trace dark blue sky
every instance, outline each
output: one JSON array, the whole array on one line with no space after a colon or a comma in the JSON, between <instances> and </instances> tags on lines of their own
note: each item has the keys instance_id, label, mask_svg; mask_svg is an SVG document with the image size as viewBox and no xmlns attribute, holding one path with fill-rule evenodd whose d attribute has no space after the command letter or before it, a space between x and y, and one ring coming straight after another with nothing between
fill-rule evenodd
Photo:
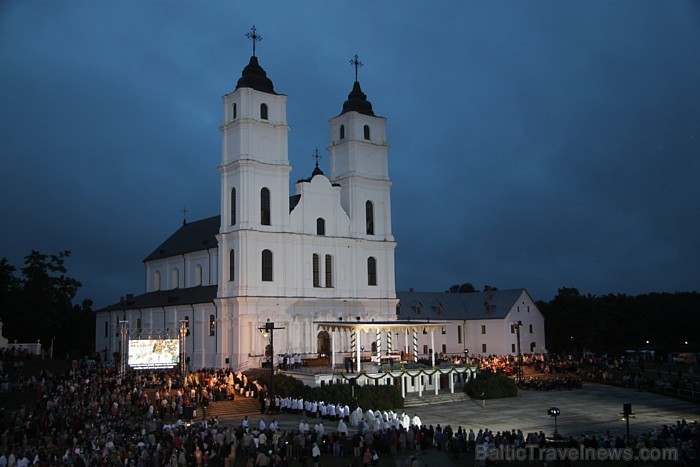
<instances>
[{"instance_id":1,"label":"dark blue sky","mask_svg":"<svg viewBox=\"0 0 700 467\"><path fill-rule=\"evenodd\" d=\"M414 1L196 2L187 1L117 2L11 0L0 3L0 190L3 223L0 232L0 255L19 267L32 248L48 254L70 249L69 274L83 282L79 298L92 297L97 308L144 289L142 259L181 225L184 205L190 221L219 214L221 95L232 91L252 51L244 35L254 23L263 37L256 53L278 92L288 95L292 181L308 176L313 168L312 152L317 147L324 153L329 140L328 119L338 114L355 78L349 60L356 52L363 61L359 81L378 115L387 116L398 290L441 291L456 283L527 288L536 300L550 300L562 286L594 294L700 290L700 3L692 1L456 1L435 3Z\"/></svg>"}]
</instances>

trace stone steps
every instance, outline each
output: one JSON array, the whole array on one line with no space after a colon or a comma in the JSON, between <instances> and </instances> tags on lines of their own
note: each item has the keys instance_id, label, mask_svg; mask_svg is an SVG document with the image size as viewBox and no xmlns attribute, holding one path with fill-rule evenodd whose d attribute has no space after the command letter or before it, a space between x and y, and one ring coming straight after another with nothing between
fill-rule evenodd
<instances>
[{"instance_id":1,"label":"stone steps","mask_svg":"<svg viewBox=\"0 0 700 467\"><path fill-rule=\"evenodd\" d=\"M210 403L207 409L207 418L211 418L216 417L220 420L244 415L259 414L260 410L259 402L257 399L247 398L238 398L232 401L219 401Z\"/></svg>"}]
</instances>

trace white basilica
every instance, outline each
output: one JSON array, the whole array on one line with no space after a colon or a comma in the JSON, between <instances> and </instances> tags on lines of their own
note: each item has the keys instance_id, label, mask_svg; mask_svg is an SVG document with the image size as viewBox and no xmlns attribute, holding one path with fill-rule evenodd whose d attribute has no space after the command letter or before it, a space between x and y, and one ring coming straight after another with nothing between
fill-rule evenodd
<instances>
[{"instance_id":1,"label":"white basilica","mask_svg":"<svg viewBox=\"0 0 700 467\"><path fill-rule=\"evenodd\" d=\"M319 346L327 346L328 334L319 333L313 321L347 319L395 319L397 303L394 280L394 251L396 244L392 235L386 119L375 114L356 80L340 114L330 120L330 173L327 177L317 166L309 178L296 182L296 193L290 197L286 95L277 93L256 57L252 56L233 92L223 96L222 157L219 169L221 184L221 216L185 224L146 258L146 294L128 297L97 312L96 350L107 349L111 355L119 344L116 334L118 321L128 321L130 336L157 337L178 330L180 321L188 321L187 353L192 368L238 366L250 358L256 366L267 344L258 331L268 319L281 329L275 332L275 350L281 353L319 354Z\"/></svg>"},{"instance_id":2,"label":"white basilica","mask_svg":"<svg viewBox=\"0 0 700 467\"><path fill-rule=\"evenodd\" d=\"M268 321L274 324L274 353L346 356L361 349L376 350L379 331L350 333L336 332L318 323L382 323L407 319L416 321L429 316L455 325L439 327L437 342L423 331L409 336L405 328L395 335L394 349L429 357L441 352L460 353L469 347L472 354L516 353L511 320L525 320L529 334L523 342L523 352L544 352L544 320L525 290L492 292L485 298L475 293L470 299L438 293L418 295L412 291L397 295L395 290L394 257L395 242L392 231L386 119L376 115L356 79L339 115L330 119L329 174L325 175L317 166L309 178L296 181L294 195L289 195L288 125L286 115L286 95L278 93L253 54L233 92L223 96L222 153L219 169L221 186L220 215L184 224L145 258L146 293L124 296L119 302L96 311L96 351L102 351L108 359L123 349L119 331L126 325L130 339L177 337L181 326L188 328L184 351L191 369L210 367L244 368L258 366L269 342L260 333Z\"/></svg>"}]
</instances>

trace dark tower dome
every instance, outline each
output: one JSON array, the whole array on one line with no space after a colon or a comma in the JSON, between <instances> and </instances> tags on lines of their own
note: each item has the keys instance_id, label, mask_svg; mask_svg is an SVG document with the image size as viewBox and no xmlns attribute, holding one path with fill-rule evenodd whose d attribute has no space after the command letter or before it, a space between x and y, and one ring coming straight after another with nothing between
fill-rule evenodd
<instances>
[{"instance_id":1,"label":"dark tower dome","mask_svg":"<svg viewBox=\"0 0 700 467\"><path fill-rule=\"evenodd\" d=\"M312 173L311 179L312 178L317 175L324 175L323 171L319 168L318 164L317 163Z\"/></svg>"},{"instance_id":2,"label":"dark tower dome","mask_svg":"<svg viewBox=\"0 0 700 467\"><path fill-rule=\"evenodd\" d=\"M256 56L251 56L249 64L243 69L242 75L237 84L236 89L245 87L252 88L258 91L273 94L277 94L274 90L273 82L266 76L266 72L264 70L259 64Z\"/></svg>"},{"instance_id":3,"label":"dark tower dome","mask_svg":"<svg viewBox=\"0 0 700 467\"><path fill-rule=\"evenodd\" d=\"M348 112L355 111L362 114L370 116L374 116L374 113L372 109L372 104L368 101L366 96L362 91L359 82L355 81L351 92L349 93L348 98L344 103L341 115Z\"/></svg>"}]
</instances>

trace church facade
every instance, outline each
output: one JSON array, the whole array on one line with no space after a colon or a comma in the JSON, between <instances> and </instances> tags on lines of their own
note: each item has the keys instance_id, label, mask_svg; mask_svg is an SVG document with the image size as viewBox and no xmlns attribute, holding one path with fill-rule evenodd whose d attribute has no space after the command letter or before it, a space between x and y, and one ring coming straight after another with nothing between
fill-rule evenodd
<instances>
[{"instance_id":1,"label":"church facade","mask_svg":"<svg viewBox=\"0 0 700 467\"><path fill-rule=\"evenodd\" d=\"M317 165L309 177L296 182L294 195L289 194L291 166L288 157L287 95L277 93L254 54L244 69L234 91L223 96L222 153L219 169L221 189L220 215L184 224L145 258L146 291L138 296L127 295L118 302L96 312L96 349L109 359L123 351L124 342L120 335L126 328L129 338L177 338L181 329L186 328L185 350L190 368L227 367L238 369L257 366L268 350L268 340L261 335L267 323L274 323L274 354L327 355L331 348L329 334L314 323L336 321L386 322L404 318L422 299L406 292L405 305L399 306L400 297L395 290L394 255L396 244L392 233L389 164L385 117L376 116L357 78L338 115L330 119L329 174L325 175ZM450 312L436 318L463 321L464 333L450 337L428 353L446 351L460 353L467 347L468 308L454 303ZM352 335L341 333L333 337L333 349L339 353L350 352ZM539 332L532 351L544 351L544 323L539 311L532 314ZM495 323L507 334L509 313L500 312L478 318ZM356 346L371 348L374 335L358 333ZM511 350L510 341L484 347L492 353ZM431 296L432 303L441 299Z\"/></svg>"},{"instance_id":2,"label":"church facade","mask_svg":"<svg viewBox=\"0 0 700 467\"><path fill-rule=\"evenodd\" d=\"M268 344L259 331L269 319L279 329L275 333L275 353L314 354L327 345L328 335L319 334L312 322L320 320L355 319L395 319L397 301L394 280L394 238L392 234L386 119L375 115L357 80L339 114L330 120L330 173L327 177L317 166L309 178L297 181L294 195L289 197L288 125L286 115L287 96L275 92L273 84L254 55L244 70L234 91L223 96L222 155L219 169L221 185L221 215L184 225L145 259L146 291L142 295L124 297L120 302L98 311L96 349L111 355L119 348L119 322L128 321L129 338L174 336L183 320L188 328L187 353L192 368L255 365Z\"/></svg>"}]
</instances>

